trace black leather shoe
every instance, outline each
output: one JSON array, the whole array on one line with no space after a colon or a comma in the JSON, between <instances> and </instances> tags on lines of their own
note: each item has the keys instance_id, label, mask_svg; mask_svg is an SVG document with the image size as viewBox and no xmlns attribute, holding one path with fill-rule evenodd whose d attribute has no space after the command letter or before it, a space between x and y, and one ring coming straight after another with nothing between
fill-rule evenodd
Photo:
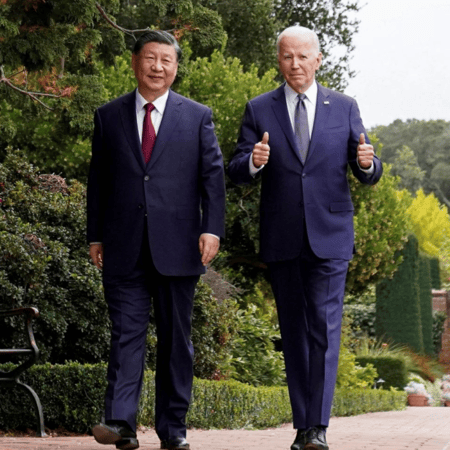
<instances>
[{"instance_id":1,"label":"black leather shoe","mask_svg":"<svg viewBox=\"0 0 450 450\"><path fill-rule=\"evenodd\" d=\"M130 450L139 448L139 444L136 438L136 433L127 427L125 426L114 424L107 424L101 423L93 427L92 432L96 441L101 444L108 445L116 445L116 448L120 450Z\"/></svg>"},{"instance_id":2,"label":"black leather shoe","mask_svg":"<svg viewBox=\"0 0 450 450\"><path fill-rule=\"evenodd\" d=\"M291 446L291 450L303 450L306 443L306 435L308 430L297 430L297 434L293 444Z\"/></svg>"},{"instance_id":3,"label":"black leather shoe","mask_svg":"<svg viewBox=\"0 0 450 450\"><path fill-rule=\"evenodd\" d=\"M305 450L329 450L326 440L326 428L322 427L311 427L306 434L306 443L304 447Z\"/></svg>"},{"instance_id":4,"label":"black leather shoe","mask_svg":"<svg viewBox=\"0 0 450 450\"><path fill-rule=\"evenodd\" d=\"M161 443L161 449L174 450L186 450L190 448L189 444L184 437L177 437L175 438L170 438L166 440L162 440Z\"/></svg>"}]
</instances>

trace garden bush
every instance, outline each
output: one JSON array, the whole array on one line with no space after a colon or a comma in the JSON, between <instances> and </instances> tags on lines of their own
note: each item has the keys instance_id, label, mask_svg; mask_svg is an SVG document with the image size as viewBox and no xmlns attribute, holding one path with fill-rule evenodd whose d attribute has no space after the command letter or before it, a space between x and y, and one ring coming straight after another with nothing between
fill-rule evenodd
<instances>
[{"instance_id":1,"label":"garden bush","mask_svg":"<svg viewBox=\"0 0 450 450\"><path fill-rule=\"evenodd\" d=\"M391 387L402 389L408 382L408 372L404 359L393 356L357 356L356 361L358 364L364 367L369 364L375 367L379 377L384 380L383 387L384 389L388 389Z\"/></svg>"},{"instance_id":2,"label":"garden bush","mask_svg":"<svg viewBox=\"0 0 450 450\"><path fill-rule=\"evenodd\" d=\"M410 235L404 249L400 252L404 259L391 279L385 279L377 285L376 292L376 334L381 338L407 345L420 354L424 350L420 307L419 278L419 272L418 267L419 261L418 240L414 235Z\"/></svg>"},{"instance_id":3,"label":"garden bush","mask_svg":"<svg viewBox=\"0 0 450 450\"><path fill-rule=\"evenodd\" d=\"M418 278L419 288L420 310L421 324L424 348L424 352L429 355L434 355L433 337L432 335L433 327L432 302L432 290L430 272L430 258L423 254L419 254L419 265Z\"/></svg>"},{"instance_id":4,"label":"garden bush","mask_svg":"<svg viewBox=\"0 0 450 450\"><path fill-rule=\"evenodd\" d=\"M348 305L344 305L344 312L352 319L350 324L354 338L361 338L362 336L366 336L370 338L375 338L376 336L375 324L376 316L376 309L375 304L352 304Z\"/></svg>"},{"instance_id":5,"label":"garden bush","mask_svg":"<svg viewBox=\"0 0 450 450\"><path fill-rule=\"evenodd\" d=\"M192 402L187 418L188 427L205 428L264 428L277 426L292 420L291 411L287 387L254 387L232 380L212 381L196 379L194 381ZM46 427L52 428L62 427L72 432L87 432L100 418L102 414L104 393L106 386L106 364L82 365L75 363L68 363L64 365L52 365L48 363L31 367L20 379L34 388L40 397L43 406ZM393 392L377 389L336 389L332 414L336 416L359 414L376 411L398 410L405 407L405 392ZM0 388L2 396L0 407L0 421L2 430L36 428L36 420L30 401L11 389ZM139 425L154 426L154 379L152 371L146 370L138 418ZM12 364L0 366L1 370L12 369Z\"/></svg>"}]
</instances>

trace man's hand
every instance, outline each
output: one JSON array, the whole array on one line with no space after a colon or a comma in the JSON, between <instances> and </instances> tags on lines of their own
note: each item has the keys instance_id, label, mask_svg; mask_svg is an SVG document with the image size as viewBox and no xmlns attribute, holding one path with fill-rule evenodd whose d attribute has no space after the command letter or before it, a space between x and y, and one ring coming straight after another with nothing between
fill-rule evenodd
<instances>
[{"instance_id":1,"label":"man's hand","mask_svg":"<svg viewBox=\"0 0 450 450\"><path fill-rule=\"evenodd\" d=\"M202 265L207 266L211 260L215 257L219 249L220 243L219 239L217 237L207 234L201 234L199 241L199 250L202 257Z\"/></svg>"},{"instance_id":2,"label":"man's hand","mask_svg":"<svg viewBox=\"0 0 450 450\"><path fill-rule=\"evenodd\" d=\"M101 270L103 266L103 245L101 244L92 244L91 243L89 252L93 263L97 268Z\"/></svg>"},{"instance_id":3,"label":"man's hand","mask_svg":"<svg viewBox=\"0 0 450 450\"><path fill-rule=\"evenodd\" d=\"M357 148L357 158L359 166L364 169L369 169L373 162L374 154L374 150L372 145L365 143L365 137L363 133L360 134L359 144Z\"/></svg>"},{"instance_id":4,"label":"man's hand","mask_svg":"<svg viewBox=\"0 0 450 450\"><path fill-rule=\"evenodd\" d=\"M269 158L270 148L268 144L269 138L269 133L265 132L263 136L262 141L258 143L254 146L252 154L253 164L256 169L268 163Z\"/></svg>"}]
</instances>

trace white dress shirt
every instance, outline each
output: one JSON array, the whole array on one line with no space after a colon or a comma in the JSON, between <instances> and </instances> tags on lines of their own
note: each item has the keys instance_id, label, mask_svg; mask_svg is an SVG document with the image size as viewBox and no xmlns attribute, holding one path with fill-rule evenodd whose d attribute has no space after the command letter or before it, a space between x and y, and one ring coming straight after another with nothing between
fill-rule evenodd
<instances>
[{"instance_id":1,"label":"white dress shirt","mask_svg":"<svg viewBox=\"0 0 450 450\"><path fill-rule=\"evenodd\" d=\"M155 107L151 113L151 118L155 133L157 135L160 127L169 94L169 89L164 94L152 102ZM146 112L145 105L149 103L139 92L136 88L136 115L139 139L142 144L143 125Z\"/></svg>"},{"instance_id":2,"label":"white dress shirt","mask_svg":"<svg viewBox=\"0 0 450 450\"><path fill-rule=\"evenodd\" d=\"M315 116L317 101L318 88L316 82L313 82L311 86L303 93L306 95L304 102L307 113L309 136L311 138L314 125ZM288 112L292 128L295 134L295 123L294 125L295 112L298 102L298 93L291 88L288 83L285 83L284 88ZM263 165L258 168L254 166L252 157L249 158L250 173L253 177L265 166ZM358 161L357 161L359 168L364 172L370 174L374 172L374 168L373 164L367 169L360 168Z\"/></svg>"}]
</instances>

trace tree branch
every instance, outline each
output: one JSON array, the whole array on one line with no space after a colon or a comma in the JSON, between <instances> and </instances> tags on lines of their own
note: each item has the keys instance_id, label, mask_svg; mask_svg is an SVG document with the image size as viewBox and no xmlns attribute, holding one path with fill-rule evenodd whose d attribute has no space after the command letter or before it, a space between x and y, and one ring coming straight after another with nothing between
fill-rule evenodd
<instances>
[{"instance_id":1,"label":"tree branch","mask_svg":"<svg viewBox=\"0 0 450 450\"><path fill-rule=\"evenodd\" d=\"M135 34L136 33L140 33L148 31L151 31L151 28L149 27L142 29L129 30L122 27L113 22L98 2L96 2L96 7L104 19L114 28L132 37L136 40L137 40ZM169 30L165 30L165 31L172 32L176 30L177 29L173 29Z\"/></svg>"},{"instance_id":2,"label":"tree branch","mask_svg":"<svg viewBox=\"0 0 450 450\"><path fill-rule=\"evenodd\" d=\"M120 26L113 22L102 8L98 2L96 2L96 6L100 13L104 18L111 26L128 35L133 37L136 41L135 33L139 32L150 31L150 29L148 26L146 29L138 30L128 30Z\"/></svg>"},{"instance_id":3,"label":"tree branch","mask_svg":"<svg viewBox=\"0 0 450 450\"><path fill-rule=\"evenodd\" d=\"M41 96L55 98L59 98L62 96L51 94L35 92L31 92L21 89L13 84L5 75L3 66L0 66L0 83L3 83L10 88L20 93L29 97L33 100L37 102L49 110L53 110L53 109L40 100L37 96Z\"/></svg>"}]
</instances>

